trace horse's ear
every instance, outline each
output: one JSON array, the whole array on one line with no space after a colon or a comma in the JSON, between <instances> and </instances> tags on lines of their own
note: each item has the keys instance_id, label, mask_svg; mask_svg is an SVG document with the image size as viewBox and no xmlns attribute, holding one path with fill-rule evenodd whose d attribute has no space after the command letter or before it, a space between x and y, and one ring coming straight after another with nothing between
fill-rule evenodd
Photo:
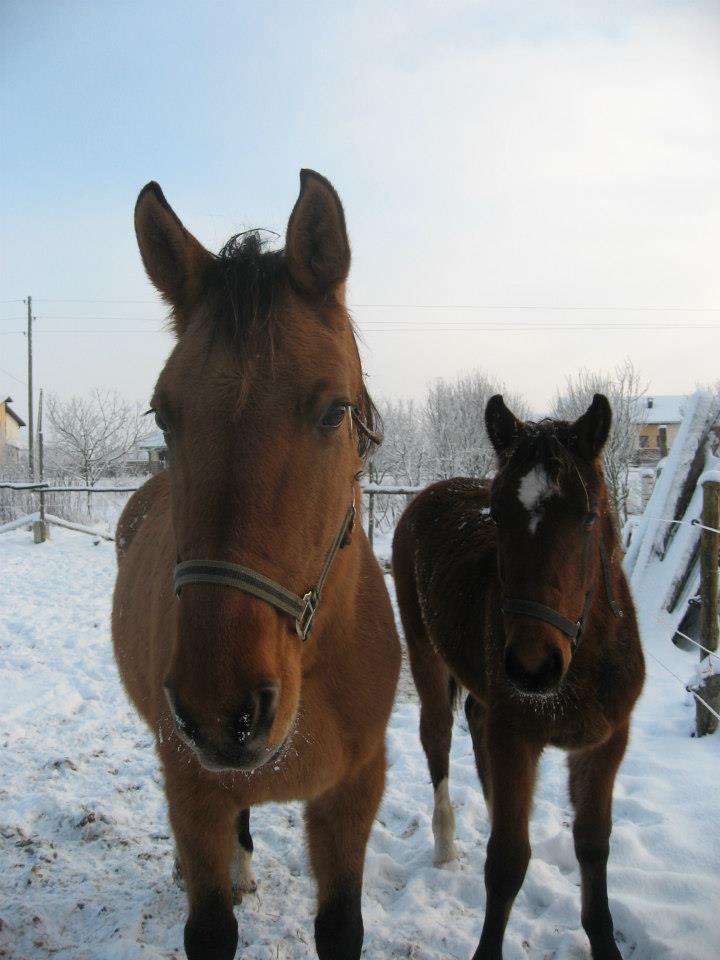
<instances>
[{"instance_id":1,"label":"horse's ear","mask_svg":"<svg viewBox=\"0 0 720 960\"><path fill-rule=\"evenodd\" d=\"M344 212L338 195L328 180L312 170L303 169L300 173L300 193L289 219L286 236L285 258L292 281L304 293L312 295L324 295L337 291L342 295L341 287L348 275L350 264L350 248L346 230Z\"/></svg>"},{"instance_id":2,"label":"horse's ear","mask_svg":"<svg viewBox=\"0 0 720 960\"><path fill-rule=\"evenodd\" d=\"M139 194L135 209L135 228L142 260L150 280L174 310L176 331L182 333L182 314L199 298L208 266L213 262L213 257L185 228L166 200L160 186L154 181L147 184Z\"/></svg>"},{"instance_id":3,"label":"horse's ear","mask_svg":"<svg viewBox=\"0 0 720 960\"><path fill-rule=\"evenodd\" d=\"M488 400L485 412L485 422L487 431L492 444L497 453L501 454L514 443L522 431L524 425L505 405L502 395L498 394L493 396Z\"/></svg>"},{"instance_id":4,"label":"horse's ear","mask_svg":"<svg viewBox=\"0 0 720 960\"><path fill-rule=\"evenodd\" d=\"M602 394L595 394L588 410L569 427L569 445L586 460L592 461L599 455L603 448L608 436L612 420L612 410L607 397Z\"/></svg>"}]
</instances>

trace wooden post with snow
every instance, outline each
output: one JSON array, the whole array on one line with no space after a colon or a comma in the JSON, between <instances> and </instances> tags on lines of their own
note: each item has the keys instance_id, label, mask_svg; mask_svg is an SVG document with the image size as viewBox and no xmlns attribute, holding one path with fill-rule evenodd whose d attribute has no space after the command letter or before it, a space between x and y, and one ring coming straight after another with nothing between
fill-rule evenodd
<instances>
[{"instance_id":1,"label":"wooden post with snow","mask_svg":"<svg viewBox=\"0 0 720 960\"><path fill-rule=\"evenodd\" d=\"M720 527L720 480L708 479L703 484L703 503L700 553L701 571L701 643L708 650L717 652L720 638L720 625L718 619L718 566L720 546L720 535L717 531ZM709 675L705 676L697 692L715 711L720 712L720 675L715 665L717 661L701 650L701 658L707 658L711 667ZM696 699L696 731L698 737L713 732L718 728L718 720Z\"/></svg>"},{"instance_id":2,"label":"wooden post with snow","mask_svg":"<svg viewBox=\"0 0 720 960\"><path fill-rule=\"evenodd\" d=\"M372 548L374 541L374 493L372 489L368 493L368 528L367 532L370 545ZM374 473L372 463L369 464L369 479L371 485L374 481Z\"/></svg>"}]
</instances>

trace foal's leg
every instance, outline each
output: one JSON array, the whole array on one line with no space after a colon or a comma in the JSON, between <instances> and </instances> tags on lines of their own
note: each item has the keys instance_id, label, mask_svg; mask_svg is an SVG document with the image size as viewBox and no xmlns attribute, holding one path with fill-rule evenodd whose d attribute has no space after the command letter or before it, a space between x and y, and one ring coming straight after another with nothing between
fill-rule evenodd
<instances>
[{"instance_id":1,"label":"foal's leg","mask_svg":"<svg viewBox=\"0 0 720 960\"><path fill-rule=\"evenodd\" d=\"M612 920L607 898L607 863L612 822L612 792L617 771L625 751L628 735L628 726L623 726L599 747L572 754L569 759L570 779L570 794L576 813L573 831L576 855L580 865L582 885L582 924L589 938L594 960L621 960L621 955L614 941Z\"/></svg>"},{"instance_id":2,"label":"foal's leg","mask_svg":"<svg viewBox=\"0 0 720 960\"><path fill-rule=\"evenodd\" d=\"M454 842L455 820L448 789L449 762L454 717L450 694L450 673L424 633L421 637L407 640L412 673L420 700L420 740L426 756L434 793L434 806L432 824L434 839L433 862L437 865L456 859L458 855Z\"/></svg>"},{"instance_id":3,"label":"foal's leg","mask_svg":"<svg viewBox=\"0 0 720 960\"><path fill-rule=\"evenodd\" d=\"M306 819L310 856L318 891L318 910L315 921L315 940L319 960L358 960L361 954L364 932L361 910L361 890L366 846L372 824L383 793L385 770L384 745L376 757L351 780L343 782L306 806Z\"/></svg>"},{"instance_id":4,"label":"foal's leg","mask_svg":"<svg viewBox=\"0 0 720 960\"><path fill-rule=\"evenodd\" d=\"M393 563L398 604L413 677L420 701L420 738L427 760L434 792L433 832L435 841L433 860L436 865L458 858L454 843L455 821L448 789L449 757L453 723L453 707L450 696L450 677L447 667L430 642L421 613L413 564L407 554L407 544L402 540L398 545L396 536L393 552Z\"/></svg>"},{"instance_id":5,"label":"foal's leg","mask_svg":"<svg viewBox=\"0 0 720 960\"><path fill-rule=\"evenodd\" d=\"M189 916L185 926L184 944L188 960L230 960L234 957L238 938L237 922L233 913L233 894L231 878L231 868L237 845L237 807L228 801L227 796L214 793L204 785L202 790L186 784L173 785L171 774L166 768L167 793L170 819L180 858L183 878L188 898Z\"/></svg>"},{"instance_id":6,"label":"foal's leg","mask_svg":"<svg viewBox=\"0 0 720 960\"><path fill-rule=\"evenodd\" d=\"M249 822L250 808L245 808L239 814L237 820L237 842L231 864L231 878L233 893L236 900L245 893L254 893L257 889L257 882L254 876L252 868L253 841L250 833ZM173 871L173 878L177 886L184 892L186 888L183 876L179 851L176 844Z\"/></svg>"},{"instance_id":7,"label":"foal's leg","mask_svg":"<svg viewBox=\"0 0 720 960\"><path fill-rule=\"evenodd\" d=\"M487 899L485 917L480 942L472 960L502 960L502 942L512 904L522 884L530 857L528 824L532 800L537 763L542 748L509 731L504 725L488 721L486 727L486 755L488 762L489 788L492 799L492 827L487 849L485 869L485 880Z\"/></svg>"},{"instance_id":8,"label":"foal's leg","mask_svg":"<svg viewBox=\"0 0 720 960\"><path fill-rule=\"evenodd\" d=\"M257 883L254 876L251 863L254 846L250 830L250 808L244 808L238 816L236 825L238 842L231 868L232 885L235 894L252 893L257 890Z\"/></svg>"},{"instance_id":9,"label":"foal's leg","mask_svg":"<svg viewBox=\"0 0 720 960\"><path fill-rule=\"evenodd\" d=\"M465 713L472 740L477 770L488 811L491 814L491 801L489 771L489 764L485 739L485 730L486 708L472 694L468 694L465 703Z\"/></svg>"}]
</instances>

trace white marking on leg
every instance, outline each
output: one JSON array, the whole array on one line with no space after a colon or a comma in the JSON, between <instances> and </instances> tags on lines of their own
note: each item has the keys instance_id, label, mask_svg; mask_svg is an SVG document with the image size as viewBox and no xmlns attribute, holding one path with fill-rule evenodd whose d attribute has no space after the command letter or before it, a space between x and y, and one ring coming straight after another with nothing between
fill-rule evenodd
<instances>
[{"instance_id":1,"label":"white marking on leg","mask_svg":"<svg viewBox=\"0 0 720 960\"><path fill-rule=\"evenodd\" d=\"M433 861L436 866L457 859L458 852L454 842L455 826L455 818L449 795L448 779L444 778L440 783L435 791L434 798L434 808L432 822L434 838L434 852Z\"/></svg>"},{"instance_id":2,"label":"white marking on leg","mask_svg":"<svg viewBox=\"0 0 720 960\"><path fill-rule=\"evenodd\" d=\"M231 866L231 877L233 890L236 897L243 894L256 892L257 888L257 883L252 870L252 854L246 850L238 843L234 857Z\"/></svg>"}]
</instances>

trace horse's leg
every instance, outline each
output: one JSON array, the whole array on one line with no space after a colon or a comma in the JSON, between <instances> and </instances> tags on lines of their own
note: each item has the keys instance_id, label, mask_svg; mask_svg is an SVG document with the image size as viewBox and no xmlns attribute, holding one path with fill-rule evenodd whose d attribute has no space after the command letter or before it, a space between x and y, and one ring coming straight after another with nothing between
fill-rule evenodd
<instances>
[{"instance_id":1,"label":"horse's leg","mask_svg":"<svg viewBox=\"0 0 720 960\"><path fill-rule=\"evenodd\" d=\"M166 767L167 790L169 813L182 868L182 874L188 898L189 916L185 926L184 944L188 960L230 960L234 957L238 939L238 927L233 911L233 894L231 878L231 868L237 845L237 807L225 796L208 791L194 790L185 783L173 785Z\"/></svg>"},{"instance_id":2,"label":"horse's leg","mask_svg":"<svg viewBox=\"0 0 720 960\"><path fill-rule=\"evenodd\" d=\"M615 777L625 751L628 735L628 726L623 726L599 747L574 753L569 757L570 783L570 795L576 814L573 830L575 850L581 871L582 889L582 924L589 938L594 960L621 960L621 955L614 941L613 923L608 904L607 887L607 863L612 822L612 795Z\"/></svg>"},{"instance_id":3,"label":"horse's leg","mask_svg":"<svg viewBox=\"0 0 720 960\"><path fill-rule=\"evenodd\" d=\"M491 813L491 800L489 774L489 763L486 750L485 731L486 708L472 694L468 694L465 703L465 713L473 745L476 765L488 812Z\"/></svg>"},{"instance_id":4,"label":"horse's leg","mask_svg":"<svg viewBox=\"0 0 720 960\"><path fill-rule=\"evenodd\" d=\"M237 820L237 836L238 842L232 864L231 871L233 890L236 896L245 893L254 893L257 889L257 884L252 868L253 841L250 831L250 808L244 808L239 814Z\"/></svg>"},{"instance_id":5,"label":"horse's leg","mask_svg":"<svg viewBox=\"0 0 720 960\"><path fill-rule=\"evenodd\" d=\"M315 921L315 941L319 960L358 960L361 954L364 931L361 910L361 889L366 846L372 824L383 793L385 770L384 745L374 760L369 763L350 781L345 781L305 806L310 857L318 889L318 910Z\"/></svg>"},{"instance_id":6,"label":"horse's leg","mask_svg":"<svg viewBox=\"0 0 720 960\"><path fill-rule=\"evenodd\" d=\"M487 849L485 869L485 880L487 899L485 916L480 942L473 960L501 960L503 937L513 902L522 884L530 857L530 850L528 826L537 764L541 751L541 745L531 743L489 718L486 724L486 752L489 788L492 799L492 827Z\"/></svg>"},{"instance_id":7,"label":"horse's leg","mask_svg":"<svg viewBox=\"0 0 720 960\"><path fill-rule=\"evenodd\" d=\"M437 865L456 859L458 854L454 844L455 820L448 789L449 759L452 738L453 714L449 671L429 640L421 615L414 578L403 569L396 571L396 588L411 669L420 702L420 740L426 756L434 792L434 806L432 822L434 841L433 862Z\"/></svg>"}]
</instances>

